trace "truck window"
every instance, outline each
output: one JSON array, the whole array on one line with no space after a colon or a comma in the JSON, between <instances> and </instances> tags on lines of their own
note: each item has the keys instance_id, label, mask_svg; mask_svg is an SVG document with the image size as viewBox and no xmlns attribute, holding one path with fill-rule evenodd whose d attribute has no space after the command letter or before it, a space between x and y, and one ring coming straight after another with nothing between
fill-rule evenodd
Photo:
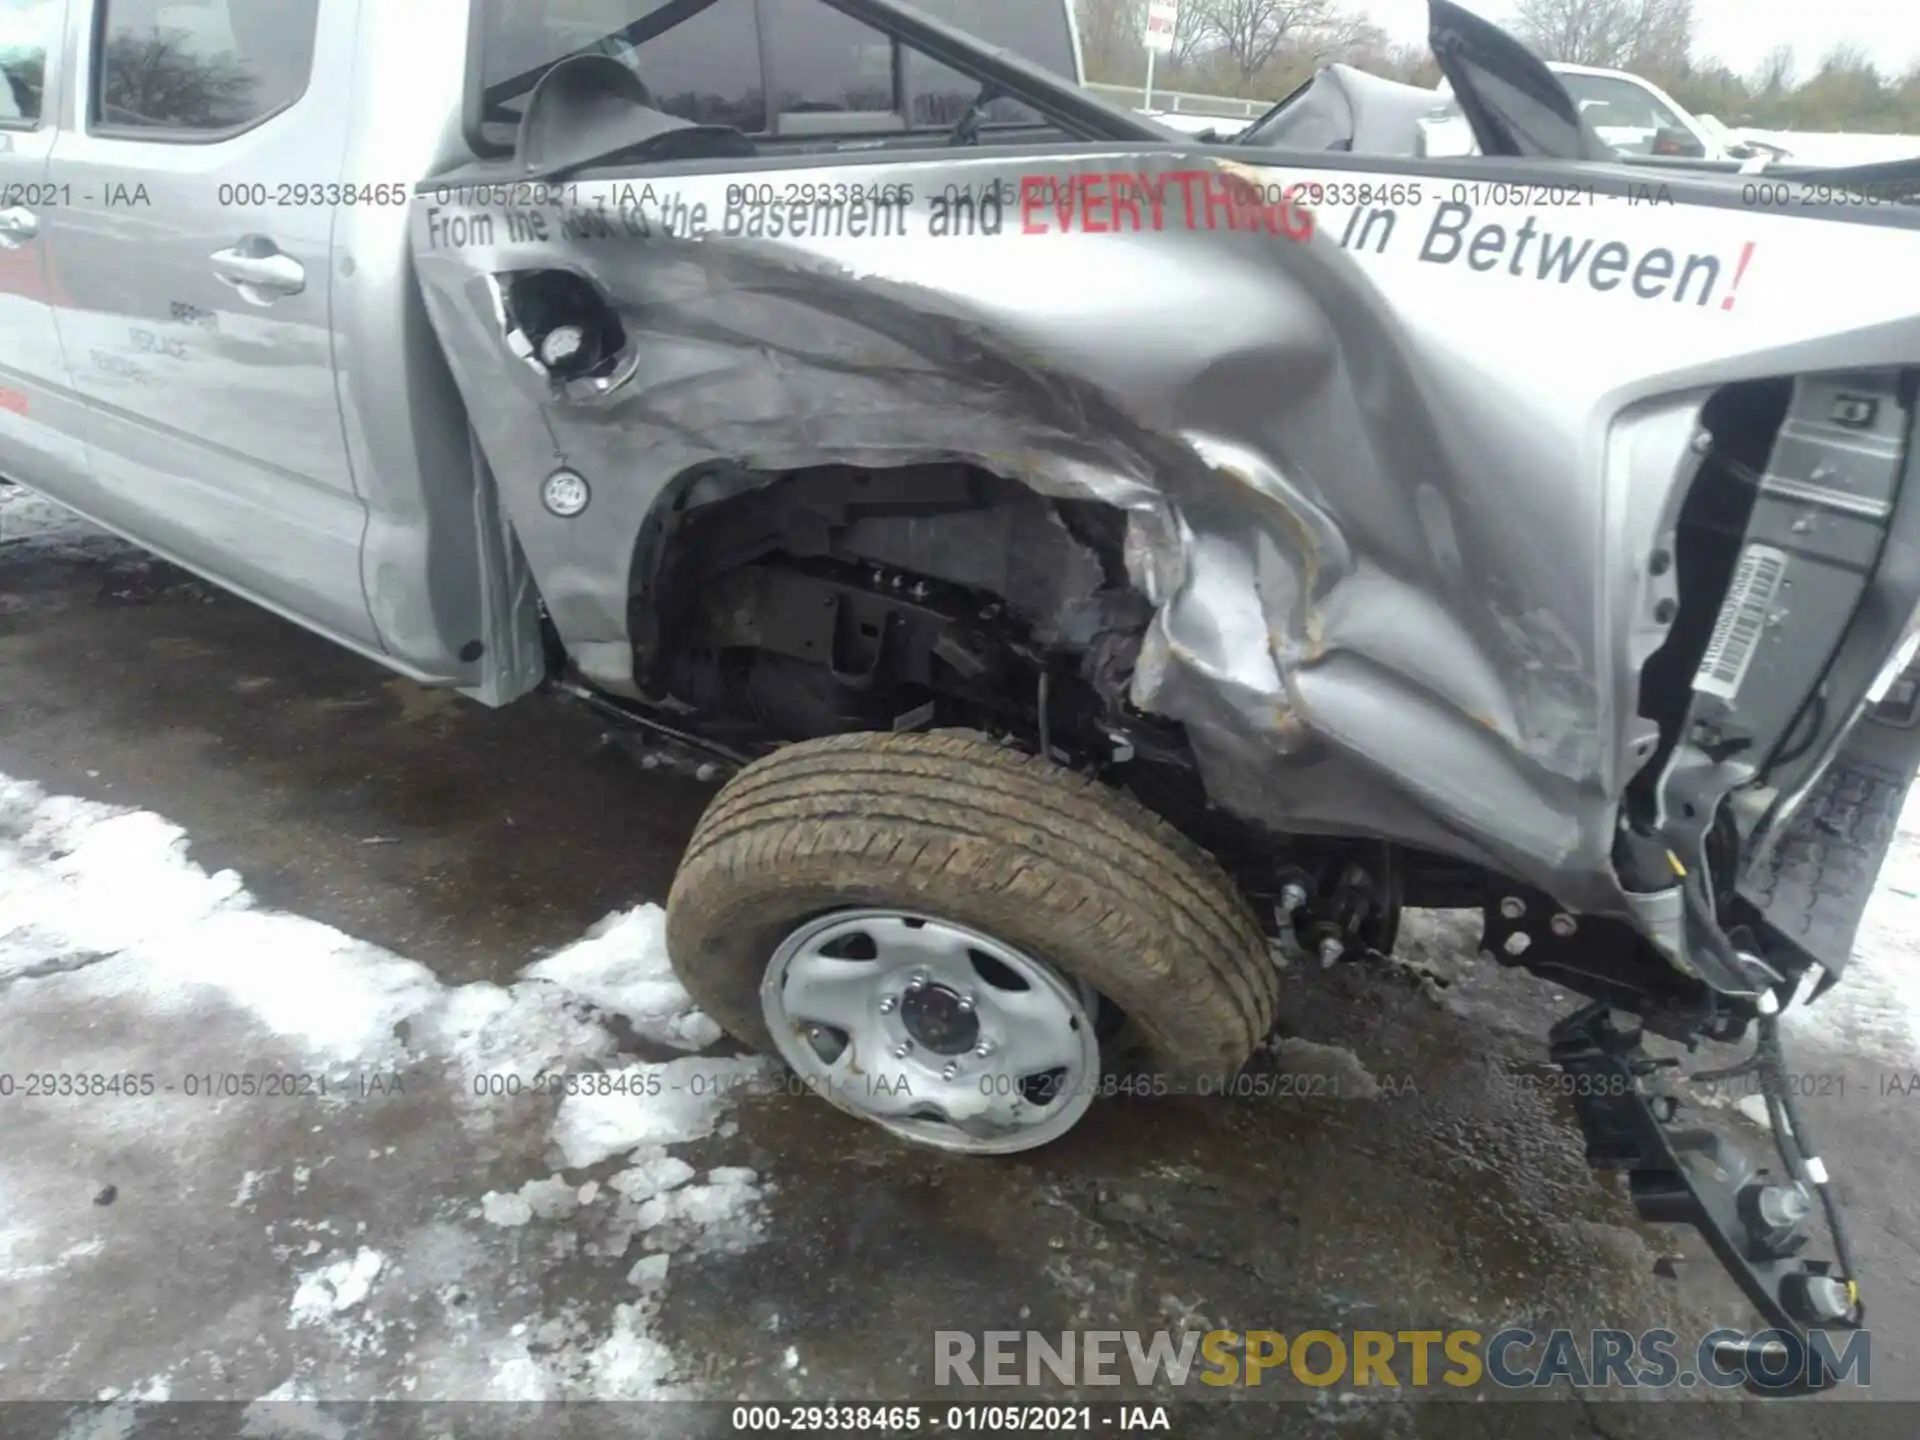
<instances>
[{"instance_id":1,"label":"truck window","mask_svg":"<svg viewBox=\"0 0 1920 1440\"><path fill-rule=\"evenodd\" d=\"M919 10L994 45L1010 49L1027 60L1078 84L1081 77L1066 5L1059 0L913 0ZM907 52L905 86L913 125L949 126L957 122L975 98L977 83L918 52ZM1027 107L1005 97L989 104L983 115L988 123L1037 123L1041 117Z\"/></svg>"},{"instance_id":2,"label":"truck window","mask_svg":"<svg viewBox=\"0 0 1920 1440\"><path fill-rule=\"evenodd\" d=\"M103 0L91 119L98 129L152 132L187 132L195 138L224 135L250 128L297 102L309 82L320 0Z\"/></svg>"},{"instance_id":3,"label":"truck window","mask_svg":"<svg viewBox=\"0 0 1920 1440\"><path fill-rule=\"evenodd\" d=\"M44 81L50 48L55 39L60 14L51 0L0 0L0 128L33 128L41 118Z\"/></svg>"},{"instance_id":4,"label":"truck window","mask_svg":"<svg viewBox=\"0 0 1920 1440\"><path fill-rule=\"evenodd\" d=\"M636 48L610 35L661 8L667 0L483 0L485 26L482 86L490 87L589 48L601 49L634 69L664 112L697 123L729 126L750 133L763 133L767 122L758 25L753 0L720 0ZM497 123L514 124L526 100L525 93L499 106L489 118Z\"/></svg>"},{"instance_id":5,"label":"truck window","mask_svg":"<svg viewBox=\"0 0 1920 1440\"><path fill-rule=\"evenodd\" d=\"M776 115L807 110L895 111L892 47L885 35L814 0L761 0L765 59ZM1064 6L1037 0L927 0L916 8L1073 79L1077 79ZM952 127L971 105L979 88L976 82L918 52L907 49L902 86L910 125ZM983 118L989 123L1037 123L1039 115L1015 101L1000 98L987 107Z\"/></svg>"},{"instance_id":6,"label":"truck window","mask_svg":"<svg viewBox=\"0 0 1920 1440\"><path fill-rule=\"evenodd\" d=\"M1686 130L1685 121L1650 92L1624 78L1561 72L1556 76L1591 124L1598 126L1628 127L1653 131L1664 128Z\"/></svg>"},{"instance_id":7,"label":"truck window","mask_svg":"<svg viewBox=\"0 0 1920 1440\"><path fill-rule=\"evenodd\" d=\"M525 103L528 76L567 55L598 48L634 68L663 111L696 122L729 125L755 136L777 132L781 115L815 112L889 113L903 110L908 125L949 128L965 113L980 88L974 81L910 49L897 76L894 46L882 33L816 0L721 0L635 46L616 34L662 9L668 0L481 0L482 48L481 91L494 93L481 109L484 138L504 147ZM1078 66L1065 0L921 0L926 12L1077 82ZM1016 101L1001 98L985 109L986 123L1035 123L1040 117Z\"/></svg>"},{"instance_id":8,"label":"truck window","mask_svg":"<svg viewBox=\"0 0 1920 1440\"><path fill-rule=\"evenodd\" d=\"M803 112L894 112L893 47L887 36L844 14L809 0L762 0L765 44L764 60L774 116Z\"/></svg>"}]
</instances>

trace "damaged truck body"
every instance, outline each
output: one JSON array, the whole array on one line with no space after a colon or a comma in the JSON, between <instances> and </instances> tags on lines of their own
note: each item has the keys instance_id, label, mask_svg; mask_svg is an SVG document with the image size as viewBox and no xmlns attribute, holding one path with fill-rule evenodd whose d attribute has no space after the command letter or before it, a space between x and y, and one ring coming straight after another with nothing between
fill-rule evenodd
<instances>
[{"instance_id":1,"label":"damaged truck body","mask_svg":"<svg viewBox=\"0 0 1920 1440\"><path fill-rule=\"evenodd\" d=\"M1485 953L1591 1000L1553 1032L1596 1165L1627 1170L1644 1216L1696 1225L1756 1306L1789 1337L1860 1323L1859 1295L1821 1168L1786 1097L1768 1088L1785 1170L1770 1175L1686 1122L1642 1036L1755 1042L1755 1065L1777 1066L1779 1010L1839 978L1919 751L1909 676L1920 584L1920 302L1890 283L1920 259L1920 181L1896 170L1864 179L1886 203L1760 202L1752 176L1626 164L1599 143L1550 73L1497 30L1434 0L1433 44L1482 154L1427 158L1416 116L1309 89L1310 123L1254 126L1237 144L1200 143L1081 91L1070 17L1045 5L936 6L998 46L891 0L678 0L550 7L440 1L359 19L370 94L335 155L420 162L403 208L339 206L320 252L366 615L336 623L301 583L214 527L165 529L19 425L14 477L408 674L495 702L563 690L729 779L699 826L672 891L669 941L686 987L734 1036L777 1053L834 1103L912 1140L991 1155L1048 1142L1077 1122L1116 1063L1200 1087L1242 1065L1270 1028L1280 983L1269 945L1326 966L1391 953L1403 906L1482 909ZM283 253L252 235L222 278L262 317L287 289ZM1826 1204L1837 1259L1803 1257L1812 1205ZM1854 183L1769 173L1768 195ZM424 58L465 27L460 74ZM55 319L86 305L48 284Z\"/></svg>"}]
</instances>

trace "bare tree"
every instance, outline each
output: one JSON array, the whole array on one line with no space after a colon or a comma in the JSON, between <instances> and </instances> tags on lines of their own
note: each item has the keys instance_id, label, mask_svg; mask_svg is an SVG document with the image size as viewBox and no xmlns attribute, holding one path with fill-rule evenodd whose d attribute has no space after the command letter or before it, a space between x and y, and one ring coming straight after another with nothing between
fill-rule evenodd
<instances>
[{"instance_id":1,"label":"bare tree","mask_svg":"<svg viewBox=\"0 0 1920 1440\"><path fill-rule=\"evenodd\" d=\"M1076 0L1076 15L1081 41L1084 66L1090 80L1112 83L1128 83L1136 77L1144 60L1143 44L1145 0Z\"/></svg>"},{"instance_id":2,"label":"bare tree","mask_svg":"<svg viewBox=\"0 0 1920 1440\"><path fill-rule=\"evenodd\" d=\"M1432 89L1441 80L1441 72L1429 48L1424 44L1399 43L1389 45L1374 63L1365 67L1386 78L1425 89Z\"/></svg>"},{"instance_id":3,"label":"bare tree","mask_svg":"<svg viewBox=\"0 0 1920 1440\"><path fill-rule=\"evenodd\" d=\"M1794 91L1789 99L1796 129L1885 131L1900 129L1901 118L1898 89L1888 87L1868 53L1859 44L1847 43L1836 46L1824 56L1816 73Z\"/></svg>"},{"instance_id":4,"label":"bare tree","mask_svg":"<svg viewBox=\"0 0 1920 1440\"><path fill-rule=\"evenodd\" d=\"M1390 43L1384 30L1363 15L1347 13L1338 15L1325 26L1302 37L1302 49L1316 64L1338 61L1374 71L1389 49Z\"/></svg>"},{"instance_id":5,"label":"bare tree","mask_svg":"<svg viewBox=\"0 0 1920 1440\"><path fill-rule=\"evenodd\" d=\"M1546 58L1580 64L1618 67L1632 42L1633 0L1517 0L1513 27L1520 37Z\"/></svg>"},{"instance_id":6,"label":"bare tree","mask_svg":"<svg viewBox=\"0 0 1920 1440\"><path fill-rule=\"evenodd\" d=\"M1638 0L1633 27L1633 34L1623 68L1658 81L1678 82L1688 77L1695 29L1693 0Z\"/></svg>"},{"instance_id":7,"label":"bare tree","mask_svg":"<svg viewBox=\"0 0 1920 1440\"><path fill-rule=\"evenodd\" d=\"M1175 67L1191 66L1213 43L1207 20L1204 0L1183 0L1178 12L1176 29L1168 59Z\"/></svg>"},{"instance_id":8,"label":"bare tree","mask_svg":"<svg viewBox=\"0 0 1920 1440\"><path fill-rule=\"evenodd\" d=\"M116 123L217 129L247 120L258 83L248 66L229 52L210 56L197 53L187 31L155 29L148 37L127 31L113 36L105 46L100 84L101 118Z\"/></svg>"},{"instance_id":9,"label":"bare tree","mask_svg":"<svg viewBox=\"0 0 1920 1440\"><path fill-rule=\"evenodd\" d=\"M1605 67L1676 78L1685 76L1694 29L1693 0L1517 0L1514 25L1519 36L1548 59Z\"/></svg>"},{"instance_id":10,"label":"bare tree","mask_svg":"<svg viewBox=\"0 0 1920 1440\"><path fill-rule=\"evenodd\" d=\"M1346 16L1329 0L1185 0L1199 9L1202 32L1228 57L1242 84L1249 83L1288 45L1324 35Z\"/></svg>"},{"instance_id":11,"label":"bare tree","mask_svg":"<svg viewBox=\"0 0 1920 1440\"><path fill-rule=\"evenodd\" d=\"M1796 59L1793 45L1783 42L1769 50L1755 71L1750 84L1757 95L1776 99L1791 89L1796 68Z\"/></svg>"}]
</instances>

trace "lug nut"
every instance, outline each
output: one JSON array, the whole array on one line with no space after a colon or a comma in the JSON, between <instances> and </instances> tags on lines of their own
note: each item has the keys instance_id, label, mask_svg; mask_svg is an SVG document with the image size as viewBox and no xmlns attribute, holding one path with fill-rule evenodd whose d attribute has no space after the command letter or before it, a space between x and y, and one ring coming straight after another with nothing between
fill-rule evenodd
<instances>
[{"instance_id":1,"label":"lug nut","mask_svg":"<svg viewBox=\"0 0 1920 1440\"><path fill-rule=\"evenodd\" d=\"M1831 1276L1789 1275L1783 1287L1783 1299L1787 1300L1791 1309L1800 1313L1801 1317L1817 1324L1843 1319L1852 1314L1852 1308L1846 1285Z\"/></svg>"},{"instance_id":2,"label":"lug nut","mask_svg":"<svg viewBox=\"0 0 1920 1440\"><path fill-rule=\"evenodd\" d=\"M891 1013L896 1008L896 1001L893 997L889 996L884 998L880 1001L879 1008L880 1013L885 1014Z\"/></svg>"},{"instance_id":3,"label":"lug nut","mask_svg":"<svg viewBox=\"0 0 1920 1440\"><path fill-rule=\"evenodd\" d=\"M1282 915L1289 917L1305 905L1308 898L1305 887L1296 882L1288 882L1281 891L1278 904Z\"/></svg>"},{"instance_id":4,"label":"lug nut","mask_svg":"<svg viewBox=\"0 0 1920 1440\"><path fill-rule=\"evenodd\" d=\"M978 1057L984 1058L992 1054L993 1046L991 1042L986 1040L981 1040L974 1049L974 1054Z\"/></svg>"},{"instance_id":5,"label":"lug nut","mask_svg":"<svg viewBox=\"0 0 1920 1440\"><path fill-rule=\"evenodd\" d=\"M908 981L907 988L909 992L919 992L925 988L927 981L925 975L915 975Z\"/></svg>"},{"instance_id":6,"label":"lug nut","mask_svg":"<svg viewBox=\"0 0 1920 1440\"><path fill-rule=\"evenodd\" d=\"M1764 1223L1776 1229L1792 1228L1812 1212L1812 1199L1802 1184L1796 1181L1793 1185L1764 1187L1758 1194L1757 1210Z\"/></svg>"},{"instance_id":7,"label":"lug nut","mask_svg":"<svg viewBox=\"0 0 1920 1440\"><path fill-rule=\"evenodd\" d=\"M1338 938L1328 937L1319 942L1316 953L1323 969L1330 968L1341 959L1345 952L1345 945Z\"/></svg>"},{"instance_id":8,"label":"lug nut","mask_svg":"<svg viewBox=\"0 0 1920 1440\"><path fill-rule=\"evenodd\" d=\"M975 1009L976 997L970 993L961 997L958 1002L958 1009L963 1013L970 1013Z\"/></svg>"},{"instance_id":9,"label":"lug nut","mask_svg":"<svg viewBox=\"0 0 1920 1440\"><path fill-rule=\"evenodd\" d=\"M1554 914L1550 919L1549 928L1555 936L1563 938L1573 935L1577 928L1577 921L1572 914L1562 912Z\"/></svg>"},{"instance_id":10,"label":"lug nut","mask_svg":"<svg viewBox=\"0 0 1920 1440\"><path fill-rule=\"evenodd\" d=\"M809 1039L816 1041L822 1038L823 1032L822 1028L818 1026L810 1026L808 1032Z\"/></svg>"},{"instance_id":11,"label":"lug nut","mask_svg":"<svg viewBox=\"0 0 1920 1440\"><path fill-rule=\"evenodd\" d=\"M905 1059L913 1049L912 1041L902 1041L892 1052L895 1059Z\"/></svg>"},{"instance_id":12,"label":"lug nut","mask_svg":"<svg viewBox=\"0 0 1920 1440\"><path fill-rule=\"evenodd\" d=\"M941 1078L945 1081L952 1081L958 1073L958 1068L956 1064L950 1063L943 1067L941 1074Z\"/></svg>"},{"instance_id":13,"label":"lug nut","mask_svg":"<svg viewBox=\"0 0 1920 1440\"><path fill-rule=\"evenodd\" d=\"M1504 918L1512 920L1522 918L1526 912L1525 902L1518 896L1509 896L1502 899L1500 903L1500 913Z\"/></svg>"}]
</instances>

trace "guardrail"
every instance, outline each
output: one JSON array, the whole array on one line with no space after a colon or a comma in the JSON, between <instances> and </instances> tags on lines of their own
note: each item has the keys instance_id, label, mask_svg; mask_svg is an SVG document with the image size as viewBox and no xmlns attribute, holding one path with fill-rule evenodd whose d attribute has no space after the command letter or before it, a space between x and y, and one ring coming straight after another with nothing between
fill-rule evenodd
<instances>
[{"instance_id":1,"label":"guardrail","mask_svg":"<svg viewBox=\"0 0 1920 1440\"><path fill-rule=\"evenodd\" d=\"M1156 86L1151 93L1151 103L1154 110L1224 118L1254 119L1271 109L1272 102L1164 90ZM1147 98L1145 86L1126 86L1101 83L1087 83L1082 87L1103 97L1138 108Z\"/></svg>"}]
</instances>

